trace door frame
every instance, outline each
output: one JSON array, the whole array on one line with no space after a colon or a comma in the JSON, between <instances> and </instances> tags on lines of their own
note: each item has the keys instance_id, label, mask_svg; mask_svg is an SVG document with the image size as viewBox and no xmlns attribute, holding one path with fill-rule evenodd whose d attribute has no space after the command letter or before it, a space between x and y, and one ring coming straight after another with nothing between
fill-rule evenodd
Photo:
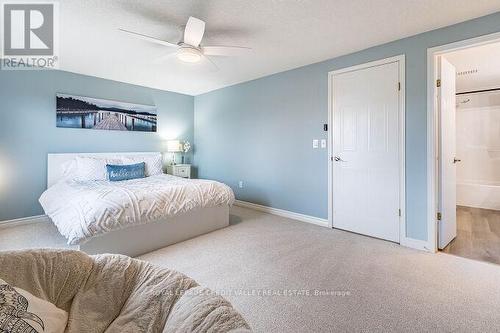
<instances>
[{"instance_id":1,"label":"door frame","mask_svg":"<svg viewBox=\"0 0 500 333\"><path fill-rule=\"evenodd\" d=\"M405 54L369 62L328 72L328 167L328 224L329 228L333 228L333 183L334 179L333 175L334 137L333 133L334 125L334 115L333 117L335 103L333 94L334 82L335 76L340 74L397 62L399 66L399 81L400 85L399 102L399 188L399 204L401 211L399 219L399 236L401 245L410 246L406 240L406 217L405 200L406 196L405 187L405 91Z\"/></svg>"},{"instance_id":2,"label":"door frame","mask_svg":"<svg viewBox=\"0 0 500 333\"><path fill-rule=\"evenodd\" d=\"M438 92L436 84L438 77L438 57L450 52L493 43L500 42L500 33L494 33L434 47L427 50L427 149L427 226L428 236L427 245L425 249L432 252L438 252L438 233L437 216L439 204L439 194L438 186L439 178L438 153L439 135L438 108L437 102Z\"/></svg>"}]
</instances>

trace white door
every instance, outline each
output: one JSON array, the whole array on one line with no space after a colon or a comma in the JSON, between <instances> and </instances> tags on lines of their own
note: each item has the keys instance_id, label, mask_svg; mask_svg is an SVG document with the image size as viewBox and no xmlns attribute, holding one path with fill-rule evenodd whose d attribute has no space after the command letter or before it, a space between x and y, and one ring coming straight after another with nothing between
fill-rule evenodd
<instances>
[{"instance_id":1,"label":"white door","mask_svg":"<svg viewBox=\"0 0 500 333\"><path fill-rule=\"evenodd\" d=\"M333 82L334 123L333 144L334 159L332 171L333 189L332 197L333 215L333 227L392 241L399 242L400 226L400 158L399 79L399 61L334 75Z\"/></svg>"},{"instance_id":2,"label":"white door","mask_svg":"<svg viewBox=\"0 0 500 333\"><path fill-rule=\"evenodd\" d=\"M440 207L441 219L439 222L439 249L445 248L456 236L457 229L456 222L456 163L455 159L456 155L456 89L455 85L456 73L455 67L444 58L440 57L438 66L439 70L440 86L438 89L438 104L440 129L439 133L439 179Z\"/></svg>"}]
</instances>

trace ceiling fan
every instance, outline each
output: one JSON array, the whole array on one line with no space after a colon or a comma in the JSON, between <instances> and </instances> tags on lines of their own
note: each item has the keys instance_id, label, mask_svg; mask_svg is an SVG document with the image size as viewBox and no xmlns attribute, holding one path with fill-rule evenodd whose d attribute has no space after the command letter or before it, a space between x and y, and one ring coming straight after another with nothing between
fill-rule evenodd
<instances>
[{"instance_id":1,"label":"ceiling fan","mask_svg":"<svg viewBox=\"0 0 500 333\"><path fill-rule=\"evenodd\" d=\"M177 50L176 55L178 59L184 62L191 63L199 62L202 58L206 58L208 60L217 68L214 62L206 56L238 56L247 52L252 49L247 47L235 46L206 46L200 45L204 35L205 29L205 22L195 17L189 17L188 21L185 27L183 40L178 42L177 44L139 33L120 28L119 31L123 32L137 38L165 46Z\"/></svg>"}]
</instances>

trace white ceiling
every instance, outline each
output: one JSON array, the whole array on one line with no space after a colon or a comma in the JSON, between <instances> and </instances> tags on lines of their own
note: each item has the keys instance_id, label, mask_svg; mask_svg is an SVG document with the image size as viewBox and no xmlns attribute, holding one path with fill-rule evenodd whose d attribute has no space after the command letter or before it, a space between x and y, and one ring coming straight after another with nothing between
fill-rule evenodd
<instances>
[{"instance_id":1,"label":"white ceiling","mask_svg":"<svg viewBox=\"0 0 500 333\"><path fill-rule=\"evenodd\" d=\"M481 90L485 89L500 88L500 42L498 42L445 54L445 57L456 67L457 73L465 71L478 71L465 75L457 75L456 88L458 92L463 92Z\"/></svg>"},{"instance_id":2,"label":"white ceiling","mask_svg":"<svg viewBox=\"0 0 500 333\"><path fill-rule=\"evenodd\" d=\"M339 56L380 44L499 11L500 1L496 0L259 0L151 0L147 1L131 0L60 0L60 68L69 71L166 90L195 95L230 85ZM253 49L247 56L236 58L213 58L221 70L215 71L207 64L187 65L175 60L155 64L156 59L170 51L162 46L131 38L116 29L123 28L175 42L182 37L182 27L190 15L206 21L206 37L202 43L210 44L248 46Z\"/></svg>"}]
</instances>

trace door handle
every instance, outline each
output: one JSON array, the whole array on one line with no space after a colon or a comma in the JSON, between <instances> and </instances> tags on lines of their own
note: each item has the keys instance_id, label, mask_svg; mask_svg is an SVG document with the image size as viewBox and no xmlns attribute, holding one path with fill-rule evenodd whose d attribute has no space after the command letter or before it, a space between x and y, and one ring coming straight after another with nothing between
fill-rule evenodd
<instances>
[{"instance_id":1,"label":"door handle","mask_svg":"<svg viewBox=\"0 0 500 333\"><path fill-rule=\"evenodd\" d=\"M338 156L334 156L334 161L339 162L339 161L343 162L347 162L343 160L343 159Z\"/></svg>"},{"instance_id":2,"label":"door handle","mask_svg":"<svg viewBox=\"0 0 500 333\"><path fill-rule=\"evenodd\" d=\"M457 162L461 162L461 159L454 158L454 159L453 163L456 164Z\"/></svg>"}]
</instances>

